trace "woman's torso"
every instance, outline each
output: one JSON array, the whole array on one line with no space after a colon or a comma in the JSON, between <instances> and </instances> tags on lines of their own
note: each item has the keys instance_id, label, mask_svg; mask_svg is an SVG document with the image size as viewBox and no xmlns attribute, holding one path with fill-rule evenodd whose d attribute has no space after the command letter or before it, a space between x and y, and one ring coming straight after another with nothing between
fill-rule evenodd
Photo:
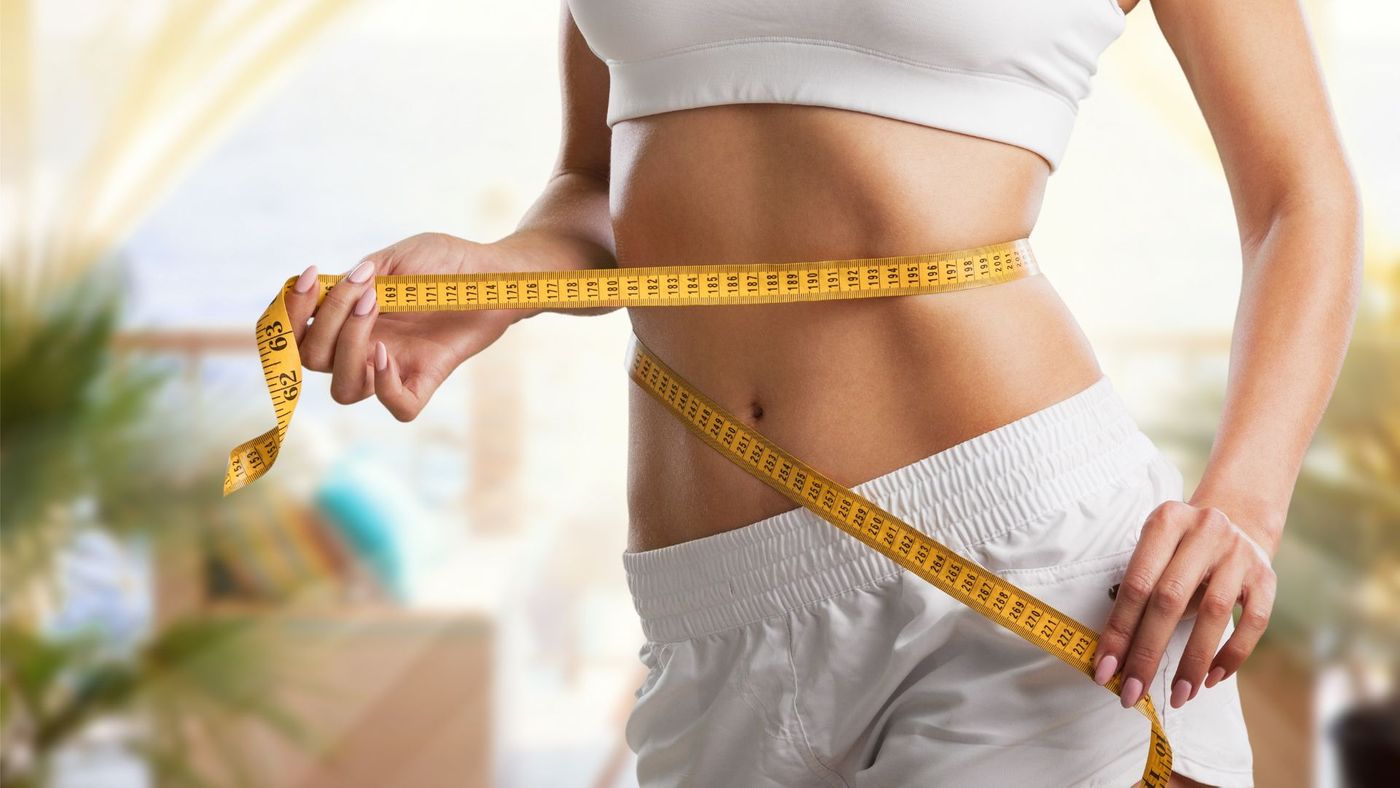
<instances>
[{"instance_id":1,"label":"woman's torso","mask_svg":"<svg viewBox=\"0 0 1400 788\"><path fill-rule=\"evenodd\" d=\"M1049 169L1045 161L1024 148L867 114L814 106L748 104L715 106L625 120L613 128L611 201L619 265L749 263L887 256L954 250L1026 237L1035 223ZM782 446L845 485L855 485L1028 414L1084 389L1102 375L1090 347L1045 275L985 288L924 296L754 306L635 309L629 312L636 336L679 374ZM688 433L679 421L635 385L630 393L629 550L653 549L733 529L795 506Z\"/></svg>"}]
</instances>

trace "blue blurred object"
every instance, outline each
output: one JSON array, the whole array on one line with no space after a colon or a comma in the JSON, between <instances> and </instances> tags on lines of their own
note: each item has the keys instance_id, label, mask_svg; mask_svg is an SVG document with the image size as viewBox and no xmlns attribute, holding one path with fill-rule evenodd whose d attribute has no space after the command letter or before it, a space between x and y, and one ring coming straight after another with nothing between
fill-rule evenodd
<instances>
[{"instance_id":1,"label":"blue blurred object","mask_svg":"<svg viewBox=\"0 0 1400 788\"><path fill-rule=\"evenodd\" d=\"M398 519L387 495L376 493L375 481L351 460L335 463L315 494L315 505L328 521L336 527L361 563L370 569L388 595L400 603L406 599L404 563L395 530Z\"/></svg>"}]
</instances>

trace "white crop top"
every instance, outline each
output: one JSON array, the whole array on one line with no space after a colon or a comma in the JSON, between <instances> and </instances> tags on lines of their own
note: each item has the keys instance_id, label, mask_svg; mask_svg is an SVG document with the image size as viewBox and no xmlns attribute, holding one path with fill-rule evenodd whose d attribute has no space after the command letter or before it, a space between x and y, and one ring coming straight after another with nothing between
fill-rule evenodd
<instances>
[{"instance_id":1,"label":"white crop top","mask_svg":"<svg viewBox=\"0 0 1400 788\"><path fill-rule=\"evenodd\" d=\"M1116 0L568 0L575 21L593 52L607 64L611 75L607 123L675 110L734 103L779 103L826 106L865 112L1008 143L1031 150L1058 168L1080 101L1088 95L1099 56L1122 32L1126 19Z\"/></svg>"}]
</instances>

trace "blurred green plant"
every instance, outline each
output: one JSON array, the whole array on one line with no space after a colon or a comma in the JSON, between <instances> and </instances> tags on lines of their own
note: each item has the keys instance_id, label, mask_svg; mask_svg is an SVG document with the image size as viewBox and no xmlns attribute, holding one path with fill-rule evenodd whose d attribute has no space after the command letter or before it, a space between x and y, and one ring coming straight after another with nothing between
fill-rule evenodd
<instances>
[{"instance_id":1,"label":"blurred green plant","mask_svg":"<svg viewBox=\"0 0 1400 788\"><path fill-rule=\"evenodd\" d=\"M57 568L76 536L95 527L124 543L193 554L208 527L249 516L260 495L226 503L219 495L223 450L236 438L193 428L188 406L173 397L170 377L154 366L116 356L111 345L121 305L115 267L94 264L110 256L143 217L315 39L357 4L343 0L172 3L136 16L118 5L96 11L47 42L39 2L3 2L0 30L0 158L5 174L4 248L0 250L0 628L0 784L43 784L52 756L104 715L140 720L132 747L144 753L156 773L185 786L203 783L189 766L188 731L205 726L204 743L222 754L222 771L246 783L245 772L216 727L231 716L254 717L291 732L290 719L261 701L271 685L267 665L286 663L289 653L262 641L268 615L175 621L141 642L117 648L110 632L57 633L43 624L62 594ZM93 119L74 135L43 135L39 104L53 63L84 73L83 94L111 99L83 104ZM56 43L65 57L36 56Z\"/></svg>"},{"instance_id":2,"label":"blurred green plant","mask_svg":"<svg viewBox=\"0 0 1400 788\"><path fill-rule=\"evenodd\" d=\"M117 356L112 342L122 305L114 267L95 270L43 300L20 301L7 287L0 294L0 563L0 785L44 785L56 754L95 721L118 715L132 723L128 747L143 756L157 776L185 785L209 785L189 761L195 738L214 750L222 773L249 785L241 759L217 732L231 719L253 719L303 743L307 736L290 716L267 701L277 680L271 667L283 658L262 635L267 616L177 619L143 640L130 643L100 627L59 633L44 625L64 595L58 579L60 558L81 531L95 527L124 542L146 545L158 556L163 544L197 545L203 528L235 514L218 493L221 469L210 464L207 440L192 440L187 417L173 404L169 375L153 365Z\"/></svg>"},{"instance_id":3,"label":"blurred green plant","mask_svg":"<svg viewBox=\"0 0 1400 788\"><path fill-rule=\"evenodd\" d=\"M21 303L8 296L0 320L0 474L0 538L8 568L0 582L0 609L9 620L15 606L32 604L32 596L52 577L52 559L70 536L74 519L67 510L83 499L126 509L120 502L140 473L139 450L149 447L149 436L141 435L164 377L154 370L123 368L113 363L110 341L115 328L119 303L111 277L99 275L61 291L41 304Z\"/></svg>"},{"instance_id":4,"label":"blurred green plant","mask_svg":"<svg viewBox=\"0 0 1400 788\"><path fill-rule=\"evenodd\" d=\"M181 620L166 627L132 656L112 656L104 637L94 631L56 637L40 635L30 627L0 625L0 657L6 673L0 700L7 736L0 758L0 783L17 788L47 784L54 754L87 726L111 714L145 721L125 744L143 757L159 777L182 786L206 786L214 783L192 765L188 754L201 745L211 745L238 785L256 785L239 753L230 750L220 730L250 716L275 728L280 734L305 743L310 737L296 719L268 701L268 687L278 680L266 657L267 642L252 616Z\"/></svg>"}]
</instances>

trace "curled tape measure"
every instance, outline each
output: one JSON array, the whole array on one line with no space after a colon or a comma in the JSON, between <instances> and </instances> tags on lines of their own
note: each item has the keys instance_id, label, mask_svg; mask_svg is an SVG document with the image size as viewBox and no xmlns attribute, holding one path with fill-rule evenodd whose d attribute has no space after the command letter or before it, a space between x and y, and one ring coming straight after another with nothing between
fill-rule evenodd
<instances>
[{"instance_id":1,"label":"curled tape measure","mask_svg":"<svg viewBox=\"0 0 1400 788\"><path fill-rule=\"evenodd\" d=\"M1038 271L1027 240L945 253L836 261L376 277L374 287L380 312L402 312L522 308L547 309L759 304L941 293L1027 278ZM945 546L792 456L694 389L633 338L628 356L631 378L675 414L696 435L746 471L982 615L1089 676L1098 633ZM224 483L225 496L264 476L277 457L303 384L303 371L284 300L296 280L291 277L257 322L256 337L263 373L277 420L275 427L231 450ZM1167 786L1173 753L1149 695L1134 706L1151 721L1150 747L1142 781L1149 788ZM318 302L341 277L320 276ZM1107 688L1118 695L1122 678L1115 676Z\"/></svg>"}]
</instances>

